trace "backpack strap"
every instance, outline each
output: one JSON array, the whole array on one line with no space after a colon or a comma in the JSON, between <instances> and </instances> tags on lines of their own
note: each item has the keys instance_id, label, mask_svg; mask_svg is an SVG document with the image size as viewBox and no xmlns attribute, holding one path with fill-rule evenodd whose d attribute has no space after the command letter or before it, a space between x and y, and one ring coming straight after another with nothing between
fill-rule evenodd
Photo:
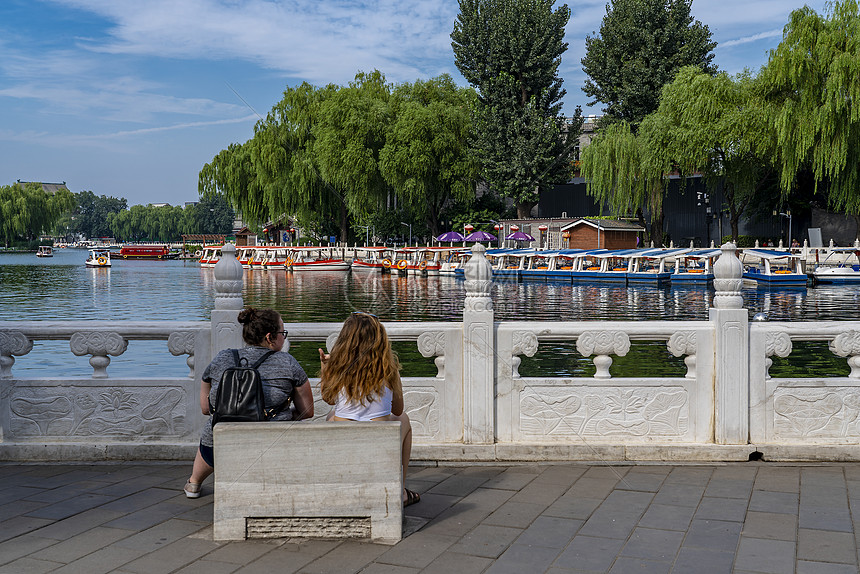
<instances>
[{"instance_id":1,"label":"backpack strap","mask_svg":"<svg viewBox=\"0 0 860 574\"><path fill-rule=\"evenodd\" d=\"M240 360L241 362L240 356L238 352L238 349L232 348L234 349L231 349L234 360L235 366L240 367L238 366L241 366Z\"/></svg>"}]
</instances>

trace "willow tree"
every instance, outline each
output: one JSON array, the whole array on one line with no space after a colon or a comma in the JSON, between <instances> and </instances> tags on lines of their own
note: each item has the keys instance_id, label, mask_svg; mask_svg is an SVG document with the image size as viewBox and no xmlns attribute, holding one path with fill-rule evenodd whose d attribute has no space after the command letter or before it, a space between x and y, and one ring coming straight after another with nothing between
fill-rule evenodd
<instances>
[{"instance_id":1,"label":"willow tree","mask_svg":"<svg viewBox=\"0 0 860 574\"><path fill-rule=\"evenodd\" d=\"M769 60L762 72L766 98L771 105L770 120L775 128L775 150L783 191L788 193L795 185L797 176L803 169L811 169L817 183L824 182L830 206L854 217L857 224L857 236L860 240L860 118L860 14L856 0L828 3L829 12L825 17L806 7L793 11L783 33L783 41L770 54Z\"/></svg>"},{"instance_id":2,"label":"willow tree","mask_svg":"<svg viewBox=\"0 0 860 574\"><path fill-rule=\"evenodd\" d=\"M770 184L773 168L769 160L772 138L771 129L767 121L763 100L759 97L755 78L748 72L732 77L725 73L711 75L694 66L682 68L675 80L663 88L658 110L654 115L660 118L659 124L665 133L667 154L682 174L701 173L710 189L722 186L724 199L728 208L733 240L737 241L740 219L757 194Z\"/></svg>"},{"instance_id":3,"label":"willow tree","mask_svg":"<svg viewBox=\"0 0 860 574\"><path fill-rule=\"evenodd\" d=\"M33 240L41 233L51 230L60 217L75 208L74 195L66 189L59 189L53 194L46 193L40 183L29 182L23 185L16 183L10 186L0 186L0 226L7 248L11 241L19 238Z\"/></svg>"},{"instance_id":4,"label":"willow tree","mask_svg":"<svg viewBox=\"0 0 860 574\"><path fill-rule=\"evenodd\" d=\"M541 186L564 182L570 176L572 143L578 138L581 116L578 110L573 123L568 126L562 114L563 80L558 74L562 54L568 49L563 34L571 12L565 3L553 11L554 0L459 0L460 11L451 34L455 63L465 78L479 93L474 107L475 121L475 136L472 146L480 165L480 174L495 191L515 201L519 217L529 217L531 209L538 202Z\"/></svg>"},{"instance_id":5,"label":"willow tree","mask_svg":"<svg viewBox=\"0 0 860 574\"><path fill-rule=\"evenodd\" d=\"M663 245L663 201L667 187L668 179L664 177L670 168L665 137L665 126L660 125L661 118L647 117L638 134L634 134L630 125L624 121L607 125L581 153L580 174L586 179L588 193L602 205L607 205L613 217L636 213L640 221L644 220L643 209L650 214L651 231L650 238L657 245Z\"/></svg>"},{"instance_id":6,"label":"willow tree","mask_svg":"<svg viewBox=\"0 0 860 574\"><path fill-rule=\"evenodd\" d=\"M471 90L457 87L450 76L444 75L437 78L396 86L391 98L392 122L386 136L386 143L380 153L380 169L387 182L395 189L402 205L406 205L412 214L424 219L433 237L441 232L439 224L440 214L449 201L466 202L473 197L477 166L469 151L468 144L472 123L469 111L470 101L474 94Z\"/></svg>"}]
</instances>

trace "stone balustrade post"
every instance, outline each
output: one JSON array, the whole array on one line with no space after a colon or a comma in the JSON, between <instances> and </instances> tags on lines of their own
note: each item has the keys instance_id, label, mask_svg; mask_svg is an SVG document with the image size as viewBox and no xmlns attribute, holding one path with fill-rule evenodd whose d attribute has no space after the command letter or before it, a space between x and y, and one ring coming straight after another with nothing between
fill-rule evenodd
<instances>
[{"instance_id":1,"label":"stone balustrade post","mask_svg":"<svg viewBox=\"0 0 860 574\"><path fill-rule=\"evenodd\" d=\"M717 444L747 444L749 440L749 336L748 313L743 304L741 292L743 267L736 255L736 246L732 243L726 243L721 247L722 253L714 265L715 285L714 307L709 310L709 317L716 327L715 342L715 440Z\"/></svg>"},{"instance_id":2,"label":"stone balustrade post","mask_svg":"<svg viewBox=\"0 0 860 574\"><path fill-rule=\"evenodd\" d=\"M225 244L222 248L222 256L214 267L215 285L215 307L211 314L211 356L213 357L221 350L229 348L240 348L245 346L242 337L242 329L237 319L239 311L243 308L242 288L243 284L243 267L236 257L236 248L231 244Z\"/></svg>"},{"instance_id":3,"label":"stone balustrade post","mask_svg":"<svg viewBox=\"0 0 860 574\"><path fill-rule=\"evenodd\" d=\"M495 375L495 337L493 304L491 296L492 284L492 269L484 254L486 250L484 246L477 242L472 248L472 255L464 268L466 292L463 315L463 388L464 442L468 444L493 444L495 435L494 415Z\"/></svg>"}]
</instances>

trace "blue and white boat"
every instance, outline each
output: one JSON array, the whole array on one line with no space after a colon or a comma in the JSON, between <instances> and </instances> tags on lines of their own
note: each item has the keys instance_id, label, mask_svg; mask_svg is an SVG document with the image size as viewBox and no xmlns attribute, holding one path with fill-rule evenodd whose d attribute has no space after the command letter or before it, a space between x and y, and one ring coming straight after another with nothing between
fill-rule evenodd
<instances>
[{"instance_id":1,"label":"blue and white boat","mask_svg":"<svg viewBox=\"0 0 860 574\"><path fill-rule=\"evenodd\" d=\"M630 262L627 278L627 282L656 284L669 283L673 269L668 266L669 259L674 260L693 250L689 248L660 248L658 249L649 249L628 255Z\"/></svg>"},{"instance_id":2,"label":"blue and white boat","mask_svg":"<svg viewBox=\"0 0 860 574\"><path fill-rule=\"evenodd\" d=\"M706 284L714 280L713 266L715 261L721 254L721 250L717 248L692 250L676 261L674 271L671 276L671 282L674 284L682 284L697 283Z\"/></svg>"},{"instance_id":3,"label":"blue and white boat","mask_svg":"<svg viewBox=\"0 0 860 574\"><path fill-rule=\"evenodd\" d=\"M646 250L638 249L630 249L612 250L601 249L583 252L576 257L576 264L571 273L574 280L585 281L621 283L626 284L630 261L629 256Z\"/></svg>"},{"instance_id":4,"label":"blue and white boat","mask_svg":"<svg viewBox=\"0 0 860 574\"><path fill-rule=\"evenodd\" d=\"M812 274L814 283L833 284L856 284L860 283L860 250L854 247L849 248L830 248L830 252L824 260L820 264L816 264ZM858 263L852 263L852 254L854 259Z\"/></svg>"},{"instance_id":5,"label":"blue and white boat","mask_svg":"<svg viewBox=\"0 0 860 574\"><path fill-rule=\"evenodd\" d=\"M785 251L762 249L744 249L742 256L744 267L743 277L745 281L753 282L759 285L769 285L805 287L808 279L807 275L802 271L801 262L801 256ZM760 261L755 264L746 262L751 258L756 258Z\"/></svg>"}]
</instances>

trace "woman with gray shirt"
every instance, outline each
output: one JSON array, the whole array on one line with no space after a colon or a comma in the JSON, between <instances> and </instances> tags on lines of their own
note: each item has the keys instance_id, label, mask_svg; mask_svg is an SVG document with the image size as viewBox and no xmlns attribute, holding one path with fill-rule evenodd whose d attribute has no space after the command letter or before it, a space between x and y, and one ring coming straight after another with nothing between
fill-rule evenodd
<instances>
[{"instance_id":1,"label":"woman with gray shirt","mask_svg":"<svg viewBox=\"0 0 860 574\"><path fill-rule=\"evenodd\" d=\"M276 409L291 399L294 408L285 408L271 419L281 421L300 420L312 417L314 412L313 397L307 375L295 358L286 352L280 352L285 344L287 333L279 313L270 309L261 310L249 307L239 313L238 320L243 326L243 339L249 346L239 350L240 358L246 359L249 364L253 364L270 351L277 351L256 368L262 380L265 409ZM211 415L201 438L191 475L184 488L185 495L189 498L199 498L202 483L214 470L212 420ZM218 385L225 370L235 365L233 350L227 349L218 353L203 373L200 394L200 404L203 415L210 415L210 404L214 404Z\"/></svg>"}]
</instances>

